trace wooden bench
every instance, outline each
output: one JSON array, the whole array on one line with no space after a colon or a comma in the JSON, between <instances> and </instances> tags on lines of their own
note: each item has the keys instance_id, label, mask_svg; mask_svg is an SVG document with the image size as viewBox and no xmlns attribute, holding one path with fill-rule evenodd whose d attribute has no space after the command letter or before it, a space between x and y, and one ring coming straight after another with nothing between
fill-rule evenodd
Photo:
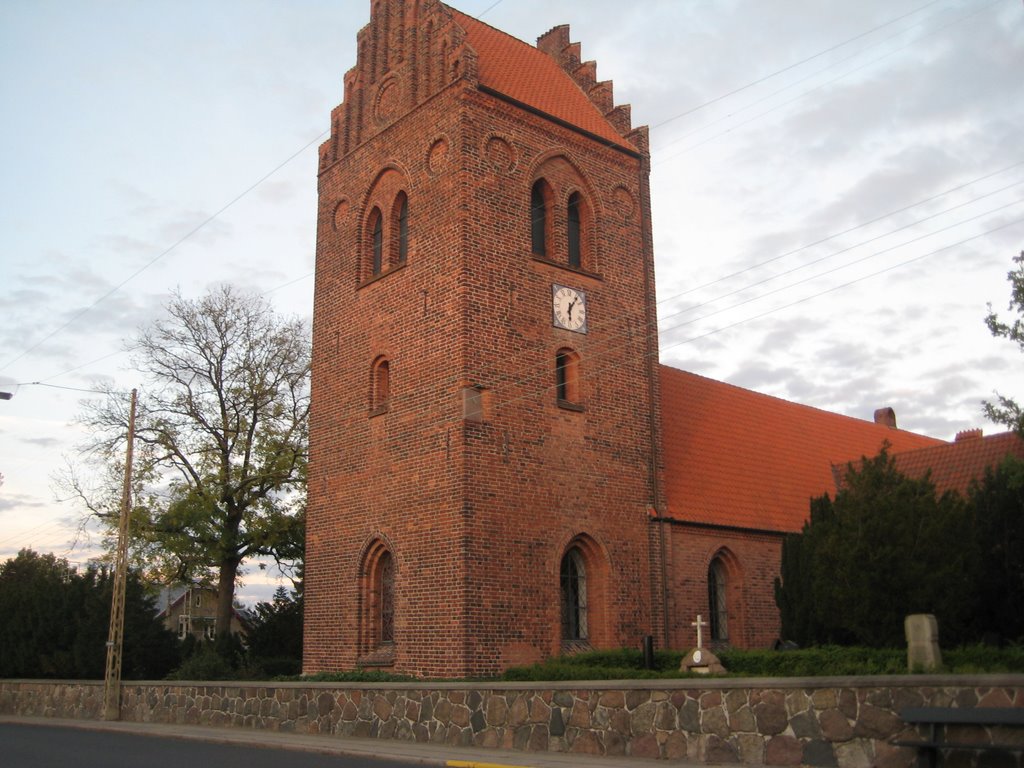
<instances>
[{"instance_id":1,"label":"wooden bench","mask_svg":"<svg viewBox=\"0 0 1024 768\"><path fill-rule=\"evenodd\" d=\"M1005 743L986 740L977 742L948 740L946 732L947 726L1009 727L1024 726L1024 708L994 707L965 708L939 707L906 708L900 711L900 716L906 723L917 726L927 726L927 737L920 740L891 740L894 746L914 747L918 749L918 764L920 768L935 768L939 764L942 750L986 751L991 750L1024 751L1024 740L1016 743Z\"/></svg>"}]
</instances>

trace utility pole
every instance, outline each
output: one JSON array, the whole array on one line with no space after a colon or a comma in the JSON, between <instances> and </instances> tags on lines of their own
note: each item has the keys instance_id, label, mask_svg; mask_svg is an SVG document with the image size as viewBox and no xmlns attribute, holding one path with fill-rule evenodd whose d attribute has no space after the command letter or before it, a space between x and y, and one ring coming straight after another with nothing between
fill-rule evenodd
<instances>
[{"instance_id":1,"label":"utility pole","mask_svg":"<svg viewBox=\"0 0 1024 768\"><path fill-rule=\"evenodd\" d=\"M104 705L103 716L105 720L120 720L120 680L121 676L126 584L128 536L131 501L131 483L137 392L134 388L131 395L124 477L120 513L109 629L108 633L106 667L104 687Z\"/></svg>"}]
</instances>

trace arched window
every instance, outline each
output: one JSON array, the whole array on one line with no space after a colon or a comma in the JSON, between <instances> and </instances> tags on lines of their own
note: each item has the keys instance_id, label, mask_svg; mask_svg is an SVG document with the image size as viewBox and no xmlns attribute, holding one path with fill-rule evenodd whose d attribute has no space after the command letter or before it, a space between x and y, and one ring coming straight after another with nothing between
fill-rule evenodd
<instances>
[{"instance_id":1,"label":"arched window","mask_svg":"<svg viewBox=\"0 0 1024 768\"><path fill-rule=\"evenodd\" d=\"M395 613L394 588L395 578L393 558L390 552L384 552L378 562L376 578L376 590L378 598L376 622L378 626L378 637L381 644L394 643L394 619Z\"/></svg>"},{"instance_id":2,"label":"arched window","mask_svg":"<svg viewBox=\"0 0 1024 768\"><path fill-rule=\"evenodd\" d=\"M408 199L404 192L398 195L395 205L397 224L394 228L394 237L396 241L396 245L395 249L396 253L395 259L397 264L402 264L406 262L408 255Z\"/></svg>"},{"instance_id":3,"label":"arched window","mask_svg":"<svg viewBox=\"0 0 1024 768\"><path fill-rule=\"evenodd\" d=\"M582 266L582 238L583 234L581 221L583 216L581 196L577 191L569 196L567 214L567 230L568 262L569 266L578 268Z\"/></svg>"},{"instance_id":4,"label":"arched window","mask_svg":"<svg viewBox=\"0 0 1024 768\"><path fill-rule=\"evenodd\" d=\"M573 641L586 640L589 636L587 610L587 577L582 554L577 547L572 547L561 560L560 574L562 631L562 641Z\"/></svg>"},{"instance_id":5,"label":"arched window","mask_svg":"<svg viewBox=\"0 0 1024 768\"><path fill-rule=\"evenodd\" d=\"M383 268L383 224L381 212L378 208L374 208L370 217L371 247L371 274L375 276L380 274Z\"/></svg>"},{"instance_id":6,"label":"arched window","mask_svg":"<svg viewBox=\"0 0 1024 768\"><path fill-rule=\"evenodd\" d=\"M388 410L390 393L390 363L386 357L380 356L374 360L371 372L371 415Z\"/></svg>"},{"instance_id":7,"label":"arched window","mask_svg":"<svg viewBox=\"0 0 1024 768\"><path fill-rule=\"evenodd\" d=\"M727 575L725 567L720 557L716 557L711 562L708 572L708 592L710 615L710 636L713 641L728 641Z\"/></svg>"},{"instance_id":8,"label":"arched window","mask_svg":"<svg viewBox=\"0 0 1024 768\"><path fill-rule=\"evenodd\" d=\"M555 360L556 388L556 398L558 402L563 404L572 403L578 403L580 398L579 387L580 389L579 355L571 349L563 348L557 351Z\"/></svg>"},{"instance_id":9,"label":"arched window","mask_svg":"<svg viewBox=\"0 0 1024 768\"><path fill-rule=\"evenodd\" d=\"M550 239L551 221L551 206L552 194L550 188L543 179L538 179L534 184L531 190L530 203L531 231L531 245L532 253L539 256L548 256L549 252L548 244Z\"/></svg>"},{"instance_id":10,"label":"arched window","mask_svg":"<svg viewBox=\"0 0 1024 768\"><path fill-rule=\"evenodd\" d=\"M362 595L360 614L360 652L365 654L392 653L395 639L397 563L392 552L384 542L378 539L373 542L365 552L360 576Z\"/></svg>"}]
</instances>

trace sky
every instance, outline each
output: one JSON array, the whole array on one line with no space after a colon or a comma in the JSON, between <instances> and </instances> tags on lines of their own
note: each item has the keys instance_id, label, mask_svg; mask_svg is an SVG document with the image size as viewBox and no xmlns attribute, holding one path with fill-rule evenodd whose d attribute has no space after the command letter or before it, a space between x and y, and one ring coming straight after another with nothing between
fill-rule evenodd
<instances>
[{"instance_id":1,"label":"sky","mask_svg":"<svg viewBox=\"0 0 1024 768\"><path fill-rule=\"evenodd\" d=\"M652 0L638 4L606 0L463 0L455 7L527 42L565 22L602 79L613 80L616 104L630 103L634 124L651 126L653 224L662 362L763 393L866 420L883 405L894 408L900 427L948 440L962 429L1003 430L983 418L981 402L999 393L1024 398L1024 365L1015 345L991 337L984 323L988 303L1006 316L1012 258L1024 249L1024 5L1018 0L774 0ZM139 384L123 350L127 339L160 315L172 289L192 298L223 282L266 296L281 314L311 318L316 214L316 146L326 137L330 110L343 99L342 75L355 64L356 31L369 21L369 0L4 0L0 10L0 346L0 410L0 561L27 547L83 563L100 551L96 528L79 529L84 510L61 498L54 480L87 435L74 421L89 390L104 382L128 389ZM269 598L281 575L250 566L237 595L246 604Z\"/></svg>"}]
</instances>

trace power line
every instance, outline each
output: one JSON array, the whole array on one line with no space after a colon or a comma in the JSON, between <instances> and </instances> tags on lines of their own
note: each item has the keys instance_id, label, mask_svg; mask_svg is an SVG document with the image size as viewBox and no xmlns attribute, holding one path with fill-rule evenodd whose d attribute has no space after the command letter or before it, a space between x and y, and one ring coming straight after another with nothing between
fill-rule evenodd
<instances>
[{"instance_id":1,"label":"power line","mask_svg":"<svg viewBox=\"0 0 1024 768\"><path fill-rule=\"evenodd\" d=\"M1024 216L972 236L874 272L780 306L765 311L756 315L750 316L700 335L683 340L666 344L664 349L669 349L683 344L690 343L738 326L770 315L851 286L937 254L962 245L993 233L1024 222Z\"/></svg>"},{"instance_id":2,"label":"power line","mask_svg":"<svg viewBox=\"0 0 1024 768\"><path fill-rule=\"evenodd\" d=\"M767 297L848 268L914 243L1001 211L1024 202L1022 198L989 210L935 231L922 235L843 264L825 271L758 295L725 308L713 311L697 319L703 319ZM711 301L671 315L675 316L742 292L766 283L770 281L816 264L837 254L832 254L822 258L746 287L732 291ZM861 243L836 253L841 253L864 245ZM972 237L960 242L967 242L976 238ZM1004 227L999 227L989 231L996 231ZM944 246L940 251L953 246ZM916 259L901 263L910 263ZM843 285L851 285L857 281Z\"/></svg>"},{"instance_id":3,"label":"power line","mask_svg":"<svg viewBox=\"0 0 1024 768\"><path fill-rule=\"evenodd\" d=\"M712 280L703 284L666 297L657 301L656 306L667 305L692 293L741 276L787 257L892 217L1000 175L1024 165L1023 159L937 193L803 245ZM776 275L731 291L697 305L660 318L660 322L683 313L705 306L721 299L749 289L875 241L974 203L1023 183L1018 181L980 195L909 223L889 230L882 234L856 243L826 256ZM264 295L271 293L312 276L312 272L266 291ZM48 378L56 378L90 364L85 364ZM116 352L93 361L98 362L120 352ZM615 337L608 342L621 341L623 337Z\"/></svg>"},{"instance_id":4,"label":"power line","mask_svg":"<svg viewBox=\"0 0 1024 768\"><path fill-rule=\"evenodd\" d=\"M799 85L830 69L863 56L865 52L904 35L908 32L926 23L928 19L923 20L894 34L875 42L851 55L827 65L725 115L684 133L660 146L660 151L690 136L702 132ZM815 92L892 56L920 42L924 38L920 37L908 42L819 84L750 118L667 157L659 157L657 164L667 162L680 156L736 129L749 124L775 111L798 101ZM999 4L1001 0L993 0L986 5L927 31L923 37L932 36L951 26L959 24Z\"/></svg>"},{"instance_id":5,"label":"power line","mask_svg":"<svg viewBox=\"0 0 1024 768\"><path fill-rule=\"evenodd\" d=\"M942 0L932 0L926 4L848 39L816 53L806 58L784 67L733 90L698 105L651 126L651 130L660 127L732 96L829 53L915 14L935 4Z\"/></svg>"},{"instance_id":6,"label":"power line","mask_svg":"<svg viewBox=\"0 0 1024 768\"><path fill-rule=\"evenodd\" d=\"M222 211L224 210L236 201L246 194L246 192L251 191L251 189L258 185L259 183L267 178L271 175L272 175L274 171L272 171L272 172L263 177L263 179L262 179L251 187L247 191L242 193L242 195L240 195L231 203L223 208ZM303 277L298 278L287 283L283 286L279 286L279 288L282 287L286 287L284 286L289 285L299 281L303 279L307 276L303 276ZM213 214L215 215L211 217L202 225L200 225L200 227L203 226L214 218L221 212L218 212L218 214ZM123 285L130 280L136 275L139 273L137 272L135 274L131 276L126 280L120 285ZM105 296L103 297L102 297L94 303L93 307L94 306L102 301L107 297ZM178 243L175 243L177 244L171 246L171 248L167 249L168 250L163 253L167 253L168 252L178 245ZM326 132L325 132L321 134L315 141L319 140L322 136L326 134ZM279 166L279 168L292 159L293 158L288 158L290 159L286 161ZM36 347L33 347L21 354L25 354L35 348ZM57 329L51 336L58 332L63 329ZM307 144L306 147L302 148L304 149L299 151L299 152L303 151L305 148L309 146L309 144ZM69 387L66 389L75 389L70 387ZM300 153L295 153L297 154L292 156L293 157ZM934 3L929 3L929 5L933 4ZM198 231L199 228L196 228L198 229L194 231ZM926 7L928 6L924 6L921 8ZM277 289L271 289L274 290L279 290ZM762 78L762 82L763 80L765 78ZM778 257L776 258L780 258L782 257ZM159 258L159 257L160 256L156 257ZM106 295L109 296L109 294ZM66 327L66 326L67 325L63 326ZM39 344L35 345L38 346L38 345ZM917 9L920 10L922 9ZM761 81L756 81L759 82ZM314 142L309 142L312 143ZM275 171L277 170L276 168ZM162 253L161 256L163 255ZM658 302L661 303L663 302ZM87 311L89 310L84 310Z\"/></svg>"},{"instance_id":7,"label":"power line","mask_svg":"<svg viewBox=\"0 0 1024 768\"><path fill-rule=\"evenodd\" d=\"M931 215L826 255L747 285L730 291L715 298L668 316L678 315L765 284L810 267L837 256L862 247L867 244L889 237L894 234L965 206L972 205L982 199L1023 184L1023 180L949 208L936 214ZM1024 199L1018 199L955 223L924 234L878 252L867 258L877 256L933 236L1007 208L1022 203ZM835 269L841 269L858 263L865 259L856 259Z\"/></svg>"},{"instance_id":8,"label":"power line","mask_svg":"<svg viewBox=\"0 0 1024 768\"><path fill-rule=\"evenodd\" d=\"M307 149L327 135L328 131L323 131L243 191L212 215L107 292L58 327L2 365L1 370L19 360L67 328L119 290L129 282L204 228L244 197ZM652 126L652 130L756 85L844 46L918 13L942 1L932 0L923 5L821 51L713 99ZM272 292L307 278L307 274L268 291ZM498 0L483 11L481 16L497 6L503 0Z\"/></svg>"},{"instance_id":9,"label":"power line","mask_svg":"<svg viewBox=\"0 0 1024 768\"><path fill-rule=\"evenodd\" d=\"M147 270L165 256L173 251L211 223L310 147L319 142L329 131L323 131L245 189L187 233L147 262L88 306L78 312L67 321L2 365L0 371L36 349L48 340L73 324L140 274Z\"/></svg>"},{"instance_id":10,"label":"power line","mask_svg":"<svg viewBox=\"0 0 1024 768\"><path fill-rule=\"evenodd\" d=\"M828 241L878 222L895 215L936 200L954 192L962 190L979 182L995 177L1024 164L1024 159L1000 169L955 186L928 197L860 223L839 232L832 234L778 255L756 263L743 269L733 272L677 294L669 299L676 299L746 273ZM997 191L1002 191L1020 183L1016 182ZM967 202L973 202L982 198L980 197ZM954 206L950 211L959 206Z\"/></svg>"}]
</instances>

